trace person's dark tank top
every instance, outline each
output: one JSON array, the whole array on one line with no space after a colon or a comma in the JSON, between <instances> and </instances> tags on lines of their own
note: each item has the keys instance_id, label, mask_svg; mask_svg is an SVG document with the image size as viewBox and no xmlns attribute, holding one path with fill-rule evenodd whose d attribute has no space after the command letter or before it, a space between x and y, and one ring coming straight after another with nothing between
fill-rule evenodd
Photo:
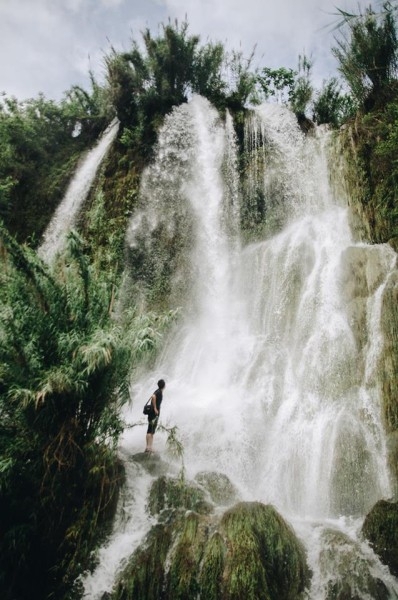
<instances>
[{"instance_id":1,"label":"person's dark tank top","mask_svg":"<svg viewBox=\"0 0 398 600\"><path fill-rule=\"evenodd\" d=\"M156 407L158 411L160 411L160 407L162 402L163 396L162 390L158 389L154 392L154 394L156 398Z\"/></svg>"}]
</instances>

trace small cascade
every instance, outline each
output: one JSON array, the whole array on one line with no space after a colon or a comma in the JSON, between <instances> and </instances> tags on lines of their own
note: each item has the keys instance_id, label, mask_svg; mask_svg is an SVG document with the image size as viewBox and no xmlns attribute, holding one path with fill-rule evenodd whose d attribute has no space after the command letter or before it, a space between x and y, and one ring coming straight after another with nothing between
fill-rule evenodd
<instances>
[{"instance_id":1,"label":"small cascade","mask_svg":"<svg viewBox=\"0 0 398 600\"><path fill-rule=\"evenodd\" d=\"M398 584L359 535L364 515L378 499L391 496L382 418L378 364L383 343L379 322L384 285L396 265L396 253L387 245L370 246L353 242L343 201L331 191L327 161L329 134L321 131L305 139L292 115L280 106L258 107L246 126L246 178L241 199L238 192L237 150L231 120L223 123L207 101L195 96L190 103L172 111L161 132L155 160L143 177L140 210L130 223L128 241L135 264L149 264L163 274L172 263L170 292L182 300L183 316L167 341L154 367L133 383L131 407L125 413L129 423L140 421L143 403L160 376L167 382L161 418L178 427L184 448L185 475L190 479L202 471L218 471L229 477L243 500L270 503L289 521L305 545L313 577L307 600L326 600L342 581L354 598L369 600L379 584L391 598L398 598ZM112 587L112 577L101 579L111 555L120 570L140 541L135 537L127 549L124 544L129 529L119 520L94 575L85 583L86 597L95 600ZM245 222L246 234L250 226L257 240L244 246L240 237L240 219L262 205L263 219L270 221L266 237L260 237L259 221ZM124 432L120 450L124 457L144 450L145 428L133 427ZM138 532L146 532L149 518L131 504L130 518ZM131 488L138 497L148 486L147 475L135 473ZM165 436L158 431L155 444L161 454L165 449Z\"/></svg>"},{"instance_id":2,"label":"small cascade","mask_svg":"<svg viewBox=\"0 0 398 600\"><path fill-rule=\"evenodd\" d=\"M102 135L95 146L89 151L78 167L68 187L64 197L54 214L43 236L43 241L38 250L38 252L42 259L49 262L61 251L64 245L67 233L71 230L75 222L80 209L92 185L98 169L101 164L117 134L119 126L119 121L115 118Z\"/></svg>"}]
</instances>

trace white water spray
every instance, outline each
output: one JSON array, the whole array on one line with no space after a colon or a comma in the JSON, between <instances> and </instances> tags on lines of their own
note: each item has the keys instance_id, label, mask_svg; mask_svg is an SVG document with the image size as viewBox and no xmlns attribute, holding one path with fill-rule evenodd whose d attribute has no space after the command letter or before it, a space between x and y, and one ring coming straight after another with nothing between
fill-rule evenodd
<instances>
[{"instance_id":1,"label":"white water spray","mask_svg":"<svg viewBox=\"0 0 398 600\"><path fill-rule=\"evenodd\" d=\"M95 146L86 155L78 167L68 187L64 197L54 214L54 215L43 236L43 242L39 248L38 253L44 261L50 262L63 248L67 234L70 231L74 224L82 204L86 198L91 187L99 167L107 153L117 133L119 125L119 121L115 118L105 131Z\"/></svg>"},{"instance_id":2,"label":"white water spray","mask_svg":"<svg viewBox=\"0 0 398 600\"><path fill-rule=\"evenodd\" d=\"M229 180L236 171L236 152L234 138L205 100L196 97L189 105L176 110L161 134L156 162L144 184L150 218L139 217L132 224L129 240L132 246L141 224L155 223L173 195L189 206L194 219L190 268L194 274L187 311L179 328L168 341L153 372L142 377L133 388L133 406L127 418L133 422L140 418L143 402L161 376L168 382L161 417L179 428L185 451L185 463L189 477L203 470L224 472L236 484L243 499L271 503L291 522L306 545L310 566L314 573L309 599L326 599L328 586L341 578L350 578L358 598L369 599L369 579L374 576L383 581L393 598L398 598L398 585L358 535L363 516L378 498L390 496L377 376L377 366L381 345L379 322L383 286L397 259L390 247L354 244L347 224L347 210L334 198L329 185L323 138L304 139L291 115L285 109L261 107L247 132L253 154L263 153L263 160L251 173L264 187L266 193L279 194L288 217L284 229L271 238L242 248L238 235L237 186ZM126 553L124 527L116 526L107 550L119 566L138 544L137 538ZM111 585L105 558L86 587L86 598L97 599ZM123 455L143 451L145 431L135 428L125 433L122 444ZM134 512L135 531L147 532L148 523L144 514ZM159 167L166 149L174 157L166 176ZM177 134L189 123L189 151ZM170 187L167 195L158 194L160 178ZM164 437L156 433L157 449L164 449ZM141 489L138 476L131 485ZM229 173L227 185L222 173Z\"/></svg>"}]
</instances>

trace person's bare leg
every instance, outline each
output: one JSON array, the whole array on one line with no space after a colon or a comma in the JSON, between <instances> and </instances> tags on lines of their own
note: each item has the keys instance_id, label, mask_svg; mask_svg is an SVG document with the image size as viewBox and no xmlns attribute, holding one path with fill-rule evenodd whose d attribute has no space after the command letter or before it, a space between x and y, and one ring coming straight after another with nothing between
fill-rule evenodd
<instances>
[{"instance_id":1,"label":"person's bare leg","mask_svg":"<svg viewBox=\"0 0 398 600\"><path fill-rule=\"evenodd\" d=\"M153 440L153 434L147 433L146 436L146 452L152 452Z\"/></svg>"}]
</instances>

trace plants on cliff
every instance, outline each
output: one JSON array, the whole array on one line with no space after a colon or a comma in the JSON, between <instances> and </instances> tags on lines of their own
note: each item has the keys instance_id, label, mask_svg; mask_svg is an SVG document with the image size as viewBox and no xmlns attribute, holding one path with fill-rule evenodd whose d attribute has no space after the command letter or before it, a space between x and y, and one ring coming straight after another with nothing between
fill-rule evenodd
<instances>
[{"instance_id":1,"label":"plants on cliff","mask_svg":"<svg viewBox=\"0 0 398 600\"><path fill-rule=\"evenodd\" d=\"M278 69L272 69L265 66L257 76L257 80L260 87L265 98L266 99L273 97L281 104L287 104L291 96L293 90L296 73L293 69L289 69L282 67Z\"/></svg>"},{"instance_id":2,"label":"plants on cliff","mask_svg":"<svg viewBox=\"0 0 398 600\"><path fill-rule=\"evenodd\" d=\"M367 110L389 97L390 92L389 87L396 78L398 62L398 47L396 23L393 9L390 1L383 4L383 10L381 14L376 14L370 6L356 17L340 10L344 24L348 30L348 35L343 35L337 40L337 45L332 51L339 63L339 70L347 83L355 100L359 105Z\"/></svg>"},{"instance_id":3,"label":"plants on cliff","mask_svg":"<svg viewBox=\"0 0 398 600\"><path fill-rule=\"evenodd\" d=\"M118 53L114 49L105 57L109 94L121 123L129 130L124 136L124 143L143 143L145 152L149 152L156 137L156 128L164 115L168 113L173 106L186 102L190 93L195 92L210 96L215 100L221 95L224 85L221 76L221 67L225 56L221 44L208 44L201 48L199 44L199 36L188 35L188 24L185 20L180 26L177 21L162 26L162 34L155 38L148 28L142 35L145 50L141 51L137 41L133 40L130 52Z\"/></svg>"},{"instance_id":4,"label":"plants on cliff","mask_svg":"<svg viewBox=\"0 0 398 600\"><path fill-rule=\"evenodd\" d=\"M115 457L115 446L122 427L118 412L121 402L128 397L129 376L132 366L153 350L167 321L152 315L142 316L132 310L121 319L115 319L115 284L113 271L98 270L86 258L83 241L74 233L69 235L67 252L51 271L31 250L18 245L5 228L1 226L0 237L3 267L1 277L0 376L0 526L2 533L0 549L0 584L3 599L46 597L51 592L54 598L62 598L79 572L98 533L98 524L103 521L115 500L120 474Z\"/></svg>"},{"instance_id":5,"label":"plants on cliff","mask_svg":"<svg viewBox=\"0 0 398 600\"><path fill-rule=\"evenodd\" d=\"M258 83L257 72L252 66L254 52L247 58L239 51L226 52L222 44L211 42L201 45L199 36L189 34L187 20L180 24L176 21L162 26L162 33L155 38L148 28L142 33L143 51L135 39L129 52L120 53L113 49L105 58L107 70L107 83L109 97L123 126L121 141L127 147L140 146L144 155L148 155L156 139L156 132L164 116L175 106L188 101L189 97L196 93L205 97L220 110L230 109L236 113L241 113L247 104L256 99L258 95Z\"/></svg>"},{"instance_id":6,"label":"plants on cliff","mask_svg":"<svg viewBox=\"0 0 398 600\"><path fill-rule=\"evenodd\" d=\"M313 61L305 55L300 55L298 62L298 70L294 80L294 84L289 97L291 110L299 117L303 117L305 114L313 95L314 90L311 81L311 74L313 63Z\"/></svg>"},{"instance_id":7,"label":"plants on cliff","mask_svg":"<svg viewBox=\"0 0 398 600\"><path fill-rule=\"evenodd\" d=\"M91 95L77 88L72 89L60 104L41 96L21 102L4 95L0 102L0 213L9 228L20 241L25 241L30 236L35 236L37 240L47 224L56 205L60 200L81 152L94 140L110 116L100 108L99 96L101 95L97 84Z\"/></svg>"},{"instance_id":8,"label":"plants on cliff","mask_svg":"<svg viewBox=\"0 0 398 600\"><path fill-rule=\"evenodd\" d=\"M315 94L312 110L313 114L313 120L318 124L328 124L336 128L343 124L351 116L355 113L355 104L351 96L342 92L342 86L334 76L328 81L324 82L322 89Z\"/></svg>"}]
</instances>

